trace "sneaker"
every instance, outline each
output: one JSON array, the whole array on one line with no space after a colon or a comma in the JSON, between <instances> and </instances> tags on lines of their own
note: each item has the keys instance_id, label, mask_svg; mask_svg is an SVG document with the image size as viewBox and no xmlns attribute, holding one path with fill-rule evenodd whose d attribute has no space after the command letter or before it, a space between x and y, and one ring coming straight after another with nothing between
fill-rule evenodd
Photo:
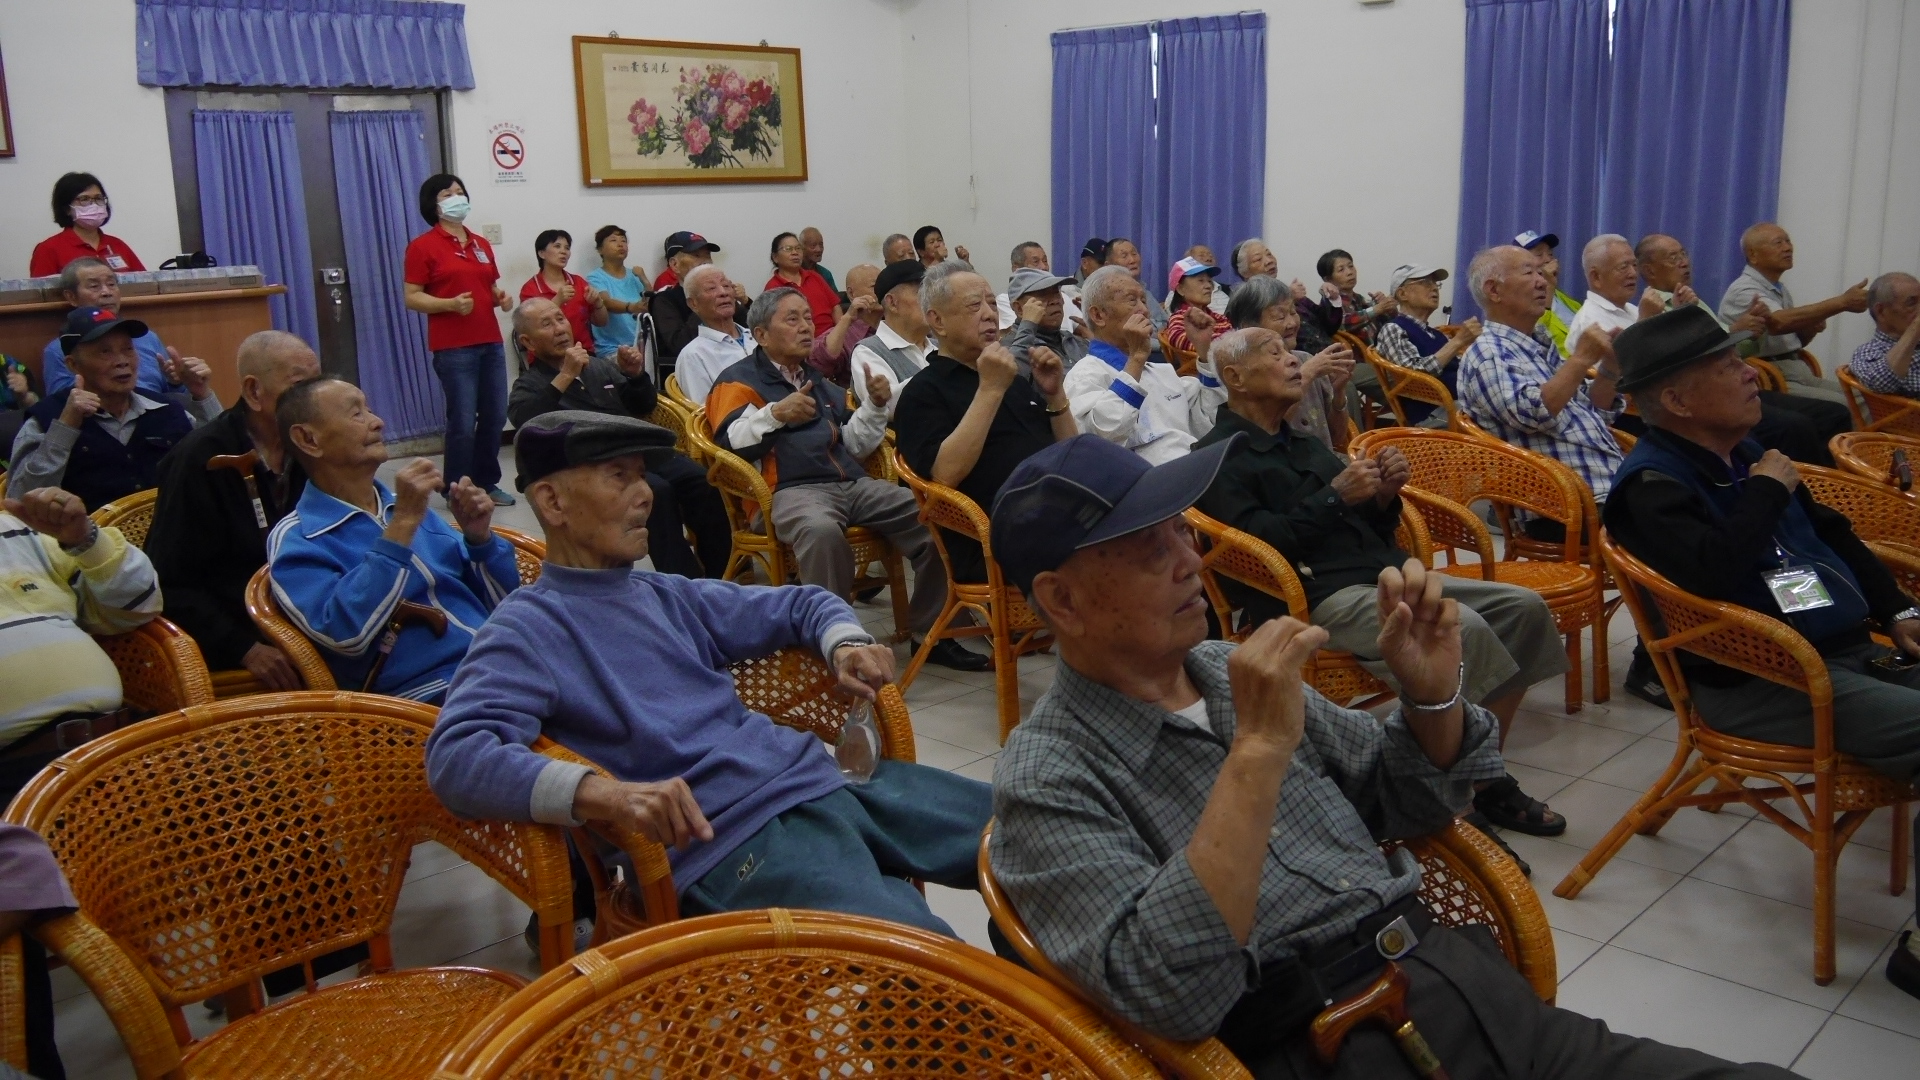
<instances>
[{"instance_id":1,"label":"sneaker","mask_svg":"<svg viewBox=\"0 0 1920 1080\"><path fill-rule=\"evenodd\" d=\"M487 493L492 502L497 506L502 507L512 506L516 504L516 500L514 496L496 485L487 489Z\"/></svg>"},{"instance_id":2,"label":"sneaker","mask_svg":"<svg viewBox=\"0 0 1920 1080\"><path fill-rule=\"evenodd\" d=\"M1624 683L1624 690L1631 695L1665 710L1673 710L1673 704L1654 666L1650 656L1644 650L1636 649Z\"/></svg>"},{"instance_id":3,"label":"sneaker","mask_svg":"<svg viewBox=\"0 0 1920 1080\"><path fill-rule=\"evenodd\" d=\"M1912 931L1903 931L1890 957L1886 970L1886 977L1895 986L1909 995L1920 998L1920 956L1914 953L1910 944Z\"/></svg>"},{"instance_id":4,"label":"sneaker","mask_svg":"<svg viewBox=\"0 0 1920 1080\"><path fill-rule=\"evenodd\" d=\"M1476 810L1462 815L1462 820L1479 830L1503 850L1517 865L1524 876L1531 878L1531 867L1504 839L1484 815Z\"/></svg>"},{"instance_id":5,"label":"sneaker","mask_svg":"<svg viewBox=\"0 0 1920 1080\"><path fill-rule=\"evenodd\" d=\"M577 917L574 922L574 952L578 954L588 949L591 943L594 929L594 920L588 917ZM523 940L530 953L537 962L540 958L539 928L537 915L531 914L523 934Z\"/></svg>"},{"instance_id":6,"label":"sneaker","mask_svg":"<svg viewBox=\"0 0 1920 1080\"><path fill-rule=\"evenodd\" d=\"M994 665L991 657L966 649L957 640L945 639L935 643L929 651L927 662L960 671L981 672L992 670ZM916 652L920 646L915 643Z\"/></svg>"},{"instance_id":7,"label":"sneaker","mask_svg":"<svg viewBox=\"0 0 1920 1080\"><path fill-rule=\"evenodd\" d=\"M1566 831L1567 824L1564 817L1550 810L1546 804L1527 795L1521 790L1516 779L1508 775L1475 793L1473 803L1476 810L1497 827L1545 837L1559 836Z\"/></svg>"}]
</instances>

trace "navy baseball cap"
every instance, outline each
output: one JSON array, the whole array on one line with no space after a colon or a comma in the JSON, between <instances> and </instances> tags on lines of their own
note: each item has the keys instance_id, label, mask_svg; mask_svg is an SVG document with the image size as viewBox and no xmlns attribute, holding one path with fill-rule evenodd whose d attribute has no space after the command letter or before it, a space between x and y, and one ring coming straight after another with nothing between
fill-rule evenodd
<instances>
[{"instance_id":1,"label":"navy baseball cap","mask_svg":"<svg viewBox=\"0 0 1920 1080\"><path fill-rule=\"evenodd\" d=\"M720 246L709 241L700 234L686 231L679 231L669 235L665 242L665 255L669 257L682 252L717 251L721 250Z\"/></svg>"},{"instance_id":2,"label":"navy baseball cap","mask_svg":"<svg viewBox=\"0 0 1920 1080\"><path fill-rule=\"evenodd\" d=\"M1559 246L1560 240L1556 234L1539 232L1535 230L1527 230L1515 236L1513 241L1514 245L1527 250L1531 250L1542 243L1550 249L1555 249Z\"/></svg>"},{"instance_id":3,"label":"navy baseball cap","mask_svg":"<svg viewBox=\"0 0 1920 1080\"><path fill-rule=\"evenodd\" d=\"M1153 467L1134 452L1093 434L1081 434L1033 454L1017 466L996 497L991 515L991 540L994 557L1011 583L1028 592L1037 574L1060 567L1077 550L1144 530L1183 513L1205 493L1238 435Z\"/></svg>"},{"instance_id":4,"label":"navy baseball cap","mask_svg":"<svg viewBox=\"0 0 1920 1080\"><path fill-rule=\"evenodd\" d=\"M78 345L95 341L115 331L124 331L134 338L142 337L149 332L148 326L139 320L119 318L114 312L102 307L82 307L69 312L64 330L59 338L63 355L71 355Z\"/></svg>"}]
</instances>

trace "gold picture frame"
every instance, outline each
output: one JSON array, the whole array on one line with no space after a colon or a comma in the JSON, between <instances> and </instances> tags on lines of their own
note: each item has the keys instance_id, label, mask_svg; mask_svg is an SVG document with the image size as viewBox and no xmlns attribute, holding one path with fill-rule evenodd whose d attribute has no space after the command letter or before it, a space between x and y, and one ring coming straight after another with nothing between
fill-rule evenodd
<instances>
[{"instance_id":1,"label":"gold picture frame","mask_svg":"<svg viewBox=\"0 0 1920 1080\"><path fill-rule=\"evenodd\" d=\"M800 182L808 179L799 48L574 36L573 47L583 182L587 186Z\"/></svg>"}]
</instances>

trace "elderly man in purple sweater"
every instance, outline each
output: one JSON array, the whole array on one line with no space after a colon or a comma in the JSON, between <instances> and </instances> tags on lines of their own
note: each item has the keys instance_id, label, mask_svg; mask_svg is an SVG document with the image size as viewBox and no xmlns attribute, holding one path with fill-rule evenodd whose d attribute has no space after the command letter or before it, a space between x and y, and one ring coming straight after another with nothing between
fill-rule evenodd
<instances>
[{"instance_id":1,"label":"elderly man in purple sweater","mask_svg":"<svg viewBox=\"0 0 1920 1080\"><path fill-rule=\"evenodd\" d=\"M737 697L727 664L791 646L813 646L833 663L843 690L869 701L894 675L894 654L865 632L844 600L816 586L759 587L639 571L652 495L645 478L648 457L670 452L672 433L634 418L560 410L534 419L516 437L517 486L527 495L547 537L548 555L540 580L509 595L477 635L453 681L428 748L428 780L445 805L463 816L571 825L595 819L628 826L667 846L684 913L695 914L776 906L833 910L884 918L952 935L908 879L974 889L978 837L992 811L990 786L939 770L883 760L866 783L849 783L819 739L748 710ZM533 753L529 746L542 733L595 762L616 779Z\"/></svg>"}]
</instances>

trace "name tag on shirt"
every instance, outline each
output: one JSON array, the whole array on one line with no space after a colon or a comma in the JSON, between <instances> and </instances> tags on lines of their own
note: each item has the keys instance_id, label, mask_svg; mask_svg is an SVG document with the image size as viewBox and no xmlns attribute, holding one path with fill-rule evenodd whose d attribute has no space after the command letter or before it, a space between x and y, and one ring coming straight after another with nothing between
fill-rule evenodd
<instances>
[{"instance_id":1,"label":"name tag on shirt","mask_svg":"<svg viewBox=\"0 0 1920 1080\"><path fill-rule=\"evenodd\" d=\"M122 271L126 270L128 265L124 257L114 253L107 253L104 260L109 267L117 271Z\"/></svg>"},{"instance_id":2,"label":"name tag on shirt","mask_svg":"<svg viewBox=\"0 0 1920 1080\"><path fill-rule=\"evenodd\" d=\"M477 261L483 264L490 264L490 259L488 254L485 249L475 248L475 257Z\"/></svg>"},{"instance_id":3,"label":"name tag on shirt","mask_svg":"<svg viewBox=\"0 0 1920 1080\"><path fill-rule=\"evenodd\" d=\"M1789 568L1764 574L1763 578L1783 613L1790 614L1832 606L1834 601L1816 572L1807 568Z\"/></svg>"}]
</instances>

